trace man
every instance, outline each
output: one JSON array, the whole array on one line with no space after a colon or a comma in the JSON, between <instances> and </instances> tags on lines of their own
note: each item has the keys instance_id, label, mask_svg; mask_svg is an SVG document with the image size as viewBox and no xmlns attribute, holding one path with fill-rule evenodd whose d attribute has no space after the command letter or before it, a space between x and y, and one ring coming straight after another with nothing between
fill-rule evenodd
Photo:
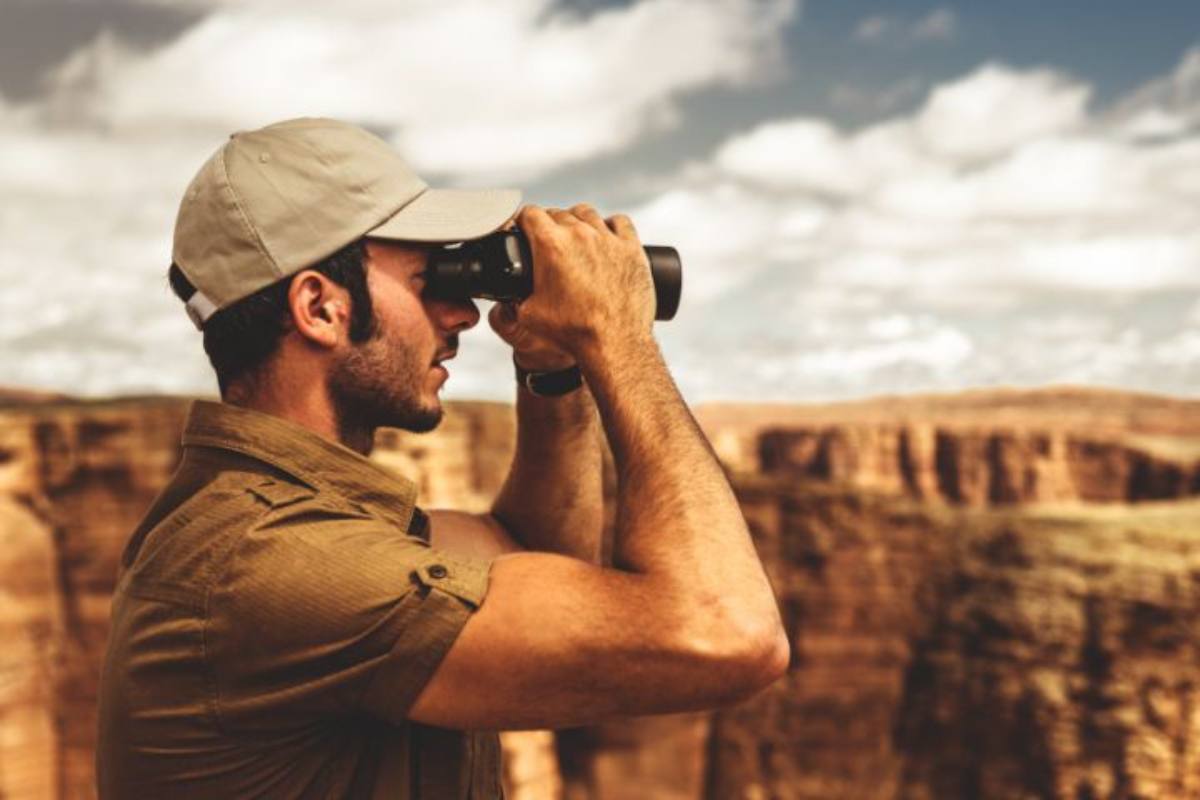
<instances>
[{"instance_id":1,"label":"man","mask_svg":"<svg viewBox=\"0 0 1200 800\"><path fill-rule=\"evenodd\" d=\"M460 334L480 317L470 299L432 297L422 276L433 245L480 237L512 221L520 197L514 192L441 191L427 188L385 143L363 130L333 120L303 119L234 135L202 168L182 200L175 231L173 284L202 331L224 402L196 402L186 426L181 466L131 538L123 556L100 692L99 788L101 797L491 798L501 796L497 730L581 725L620 716L699 709L741 700L784 672L790 653L772 594L725 475L677 392L653 338L654 292L645 256L631 221L620 215L606 221L585 204L567 211L525 207L516 218L531 241L537 284L529 300L493 309L490 323L513 348L517 367L535 373L517 390L518 443L510 474L489 515L416 510L414 485L365 458L380 424L429 431L442 416L438 393ZM615 456L619 487L613 566L601 566L600 421Z\"/></svg>"}]
</instances>

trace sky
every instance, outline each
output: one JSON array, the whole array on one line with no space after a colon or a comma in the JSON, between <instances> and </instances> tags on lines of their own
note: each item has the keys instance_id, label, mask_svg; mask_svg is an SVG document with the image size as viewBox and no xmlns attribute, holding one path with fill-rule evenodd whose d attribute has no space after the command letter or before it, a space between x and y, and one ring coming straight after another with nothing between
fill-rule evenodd
<instances>
[{"instance_id":1,"label":"sky","mask_svg":"<svg viewBox=\"0 0 1200 800\"><path fill-rule=\"evenodd\" d=\"M656 324L656 336L688 401L811 401L997 386L1094 385L1190 396L1200 395L1200 3L1190 2L861 2L857 0L340 0L0 0L0 385L96 396L163 393L213 395L217 389L197 334L165 282L175 214L186 183L230 133L297 116L332 116L360 124L384 137L435 187L521 188L526 202L564 207L579 201L632 216L645 243L677 246L684 264L684 297L676 319ZM443 397L511 400L515 390L506 348L484 322L464 336Z\"/></svg>"}]
</instances>

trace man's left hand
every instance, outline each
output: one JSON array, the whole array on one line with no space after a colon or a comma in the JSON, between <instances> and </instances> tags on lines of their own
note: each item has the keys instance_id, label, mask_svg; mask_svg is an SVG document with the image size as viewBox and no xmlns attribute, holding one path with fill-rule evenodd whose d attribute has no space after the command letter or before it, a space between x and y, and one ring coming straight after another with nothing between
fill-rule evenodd
<instances>
[{"instance_id":1,"label":"man's left hand","mask_svg":"<svg viewBox=\"0 0 1200 800\"><path fill-rule=\"evenodd\" d=\"M545 339L537 336L526 329L518 322L515 307L512 303L496 303L489 313L489 323L495 332L506 342L513 347L515 360L522 369L538 372L558 371L574 366L576 362L573 356Z\"/></svg>"}]
</instances>

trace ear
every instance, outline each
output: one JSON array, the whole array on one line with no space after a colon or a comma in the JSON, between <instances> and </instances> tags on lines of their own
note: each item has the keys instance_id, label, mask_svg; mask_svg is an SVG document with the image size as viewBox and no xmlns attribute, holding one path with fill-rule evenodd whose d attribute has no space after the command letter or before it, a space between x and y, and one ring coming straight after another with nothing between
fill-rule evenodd
<instances>
[{"instance_id":1,"label":"ear","mask_svg":"<svg viewBox=\"0 0 1200 800\"><path fill-rule=\"evenodd\" d=\"M319 346L333 348L348 335L350 312L350 302L347 290L320 273L312 270L304 270L293 277L288 290L288 303L295 329L301 336Z\"/></svg>"}]
</instances>

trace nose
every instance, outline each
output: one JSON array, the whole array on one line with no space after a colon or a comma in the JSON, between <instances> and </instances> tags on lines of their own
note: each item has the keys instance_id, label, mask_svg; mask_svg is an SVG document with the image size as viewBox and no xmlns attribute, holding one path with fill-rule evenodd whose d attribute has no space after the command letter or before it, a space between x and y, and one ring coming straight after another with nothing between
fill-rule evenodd
<instances>
[{"instance_id":1,"label":"nose","mask_svg":"<svg viewBox=\"0 0 1200 800\"><path fill-rule=\"evenodd\" d=\"M427 298L426 303L427 311L440 329L456 334L474 327L479 321L481 315L474 301L469 298Z\"/></svg>"}]
</instances>

